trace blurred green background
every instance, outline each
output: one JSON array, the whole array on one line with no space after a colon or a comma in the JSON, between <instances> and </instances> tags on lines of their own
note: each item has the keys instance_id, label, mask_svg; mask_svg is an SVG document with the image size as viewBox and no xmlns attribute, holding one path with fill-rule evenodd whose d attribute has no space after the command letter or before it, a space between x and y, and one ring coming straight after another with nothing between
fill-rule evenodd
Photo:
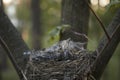
<instances>
[{"instance_id":1,"label":"blurred green background","mask_svg":"<svg viewBox=\"0 0 120 80\"><path fill-rule=\"evenodd\" d=\"M32 26L31 7L31 0L3 0L4 5L4 9L7 14L15 26L21 33L24 40L28 46L32 49L35 48L31 45L33 44L32 41L34 39L32 35ZM40 37L41 48L48 47L50 46L59 40L59 35L56 35L55 31L51 36L51 32L54 31L55 28L60 25L61 18L61 0L40 0L39 4L40 8L40 19L42 30L42 37ZM114 15L117 9L120 8L120 4L118 5L115 4L117 2L118 4L120 0L91 0L91 3L92 7L96 13L101 19L105 26L108 26ZM91 50L95 50L97 46L99 41L103 34L104 33L99 24L97 20L93 14L91 12L89 22L88 46L88 49ZM120 80L120 52L120 45L119 45L109 63L103 75L101 80ZM2 63L2 66L0 72L0 80L18 80L18 77L10 61L6 55L4 55L5 57L0 59L0 63ZM116 5L116 7L111 7L111 5L115 5L114 4ZM111 1L111 3L109 2Z\"/></svg>"}]
</instances>

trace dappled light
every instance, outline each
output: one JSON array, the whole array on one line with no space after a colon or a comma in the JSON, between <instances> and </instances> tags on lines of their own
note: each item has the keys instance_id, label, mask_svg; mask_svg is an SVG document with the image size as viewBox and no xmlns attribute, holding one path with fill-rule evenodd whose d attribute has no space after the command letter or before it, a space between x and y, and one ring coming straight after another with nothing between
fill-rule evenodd
<instances>
[{"instance_id":1,"label":"dappled light","mask_svg":"<svg viewBox=\"0 0 120 80\"><path fill-rule=\"evenodd\" d=\"M110 0L91 0L92 5L101 5L99 6L104 7L110 3Z\"/></svg>"},{"instance_id":2,"label":"dappled light","mask_svg":"<svg viewBox=\"0 0 120 80\"><path fill-rule=\"evenodd\" d=\"M11 3L13 0L3 0L3 3L7 5Z\"/></svg>"},{"instance_id":3,"label":"dappled light","mask_svg":"<svg viewBox=\"0 0 120 80\"><path fill-rule=\"evenodd\" d=\"M110 3L110 0L100 0L100 2L99 2L102 7L104 7Z\"/></svg>"},{"instance_id":4,"label":"dappled light","mask_svg":"<svg viewBox=\"0 0 120 80\"><path fill-rule=\"evenodd\" d=\"M98 0L91 0L92 5L98 5Z\"/></svg>"},{"instance_id":5,"label":"dappled light","mask_svg":"<svg viewBox=\"0 0 120 80\"><path fill-rule=\"evenodd\" d=\"M0 41L3 37L3 41L5 41L5 45L7 45L8 51L0 44L0 80L19 80L19 77L29 78L25 80L85 80L97 80L97 77L101 77L96 75L101 74L103 69L102 64L104 67L104 62L111 58L105 71L103 74L101 80L119 80L120 68L120 57L119 51L120 53L119 37L118 33L120 28L119 29L120 24L117 24L120 22L119 17L120 19L119 13L113 18L120 6L120 0L88 0L88 3L83 0L25 0L1 0L0 4ZM15 62L11 60L8 55L9 51L15 59ZM101 60L102 62L99 61L99 59L103 58L98 56L103 56L102 52L106 53L104 58ZM18 72L14 64L18 64ZM93 66L97 67L98 70L94 71L94 67ZM95 63L100 65L102 66L96 66ZM95 74L91 74L96 72L99 71L99 72ZM112 56L112 52L116 53ZM110 55L112 57L106 58ZM115 23L114 25L114 21L116 21ZM117 46L118 43L118 48Z\"/></svg>"}]
</instances>

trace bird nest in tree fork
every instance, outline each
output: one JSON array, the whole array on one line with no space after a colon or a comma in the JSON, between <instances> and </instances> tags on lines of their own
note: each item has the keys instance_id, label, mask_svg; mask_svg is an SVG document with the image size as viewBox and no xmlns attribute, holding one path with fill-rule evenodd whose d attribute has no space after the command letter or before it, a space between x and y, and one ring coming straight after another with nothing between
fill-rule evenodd
<instances>
[{"instance_id":1,"label":"bird nest in tree fork","mask_svg":"<svg viewBox=\"0 0 120 80\"><path fill-rule=\"evenodd\" d=\"M28 79L29 80L92 80L94 79L90 73L90 67L94 59L94 57L90 54L91 52L85 49L84 48L85 43L75 42L74 43L71 39L67 39L59 42L52 46L52 47L37 51L29 51L24 53L24 55L30 55L29 61L26 68L25 73Z\"/></svg>"}]
</instances>

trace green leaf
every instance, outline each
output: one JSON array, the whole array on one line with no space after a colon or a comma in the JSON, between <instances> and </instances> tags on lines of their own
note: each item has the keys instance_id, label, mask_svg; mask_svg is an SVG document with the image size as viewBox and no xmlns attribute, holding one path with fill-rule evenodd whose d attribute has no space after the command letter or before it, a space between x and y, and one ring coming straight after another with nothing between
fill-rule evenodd
<instances>
[{"instance_id":1,"label":"green leaf","mask_svg":"<svg viewBox=\"0 0 120 80\"><path fill-rule=\"evenodd\" d=\"M63 32L65 30L71 27L69 26L71 25L69 25L63 24L65 25L61 25L56 27L49 32L49 39L53 40L57 37L61 37L59 35L61 31Z\"/></svg>"},{"instance_id":2,"label":"green leaf","mask_svg":"<svg viewBox=\"0 0 120 80\"><path fill-rule=\"evenodd\" d=\"M57 27L60 27L60 29L62 32L66 30L67 29L71 28L71 26L67 24L65 24Z\"/></svg>"},{"instance_id":3,"label":"green leaf","mask_svg":"<svg viewBox=\"0 0 120 80\"><path fill-rule=\"evenodd\" d=\"M49 34L51 35L49 36L55 36L60 34L60 31L64 31L65 29L70 28L70 25L60 25L62 26L58 26L52 30L51 30Z\"/></svg>"}]
</instances>

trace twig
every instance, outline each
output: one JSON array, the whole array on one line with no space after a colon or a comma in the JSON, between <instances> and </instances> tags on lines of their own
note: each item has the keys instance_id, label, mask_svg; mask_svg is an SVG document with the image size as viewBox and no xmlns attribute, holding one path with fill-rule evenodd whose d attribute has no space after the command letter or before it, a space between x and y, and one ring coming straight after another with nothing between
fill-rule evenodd
<instances>
[{"instance_id":1,"label":"twig","mask_svg":"<svg viewBox=\"0 0 120 80\"><path fill-rule=\"evenodd\" d=\"M117 31L120 25L119 23L117 27L112 34L111 39L115 36L115 34ZM102 51L99 53L101 54L109 44L109 41L104 47ZM111 41L111 40L110 39L110 41Z\"/></svg>"},{"instance_id":2,"label":"twig","mask_svg":"<svg viewBox=\"0 0 120 80\"><path fill-rule=\"evenodd\" d=\"M17 64L13 56L11 51L10 50L7 45L1 37L0 35L0 43L6 52L8 56L13 64L14 68L15 68L18 75L20 79L21 80L27 80L27 79L23 72Z\"/></svg>"},{"instance_id":3,"label":"twig","mask_svg":"<svg viewBox=\"0 0 120 80\"><path fill-rule=\"evenodd\" d=\"M100 24L106 35L109 41L111 39L106 29L105 28L105 27L100 18L99 18L91 7L89 3L85 0L87 4L91 11L94 15Z\"/></svg>"}]
</instances>

